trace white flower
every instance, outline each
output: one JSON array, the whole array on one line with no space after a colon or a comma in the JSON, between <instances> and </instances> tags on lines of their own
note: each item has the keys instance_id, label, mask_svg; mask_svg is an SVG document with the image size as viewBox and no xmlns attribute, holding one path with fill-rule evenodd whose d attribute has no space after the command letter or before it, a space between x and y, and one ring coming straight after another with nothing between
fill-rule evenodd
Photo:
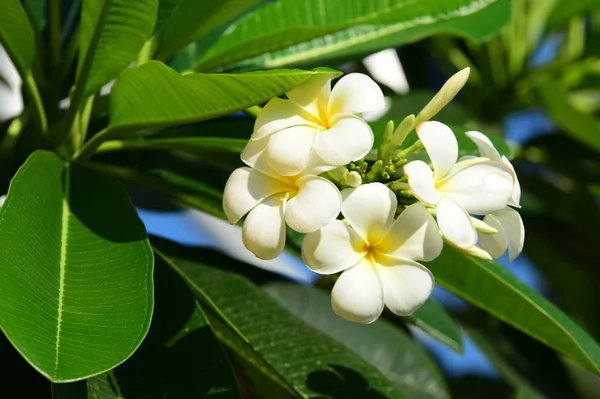
<instances>
[{"instance_id":1,"label":"white flower","mask_svg":"<svg viewBox=\"0 0 600 399\"><path fill-rule=\"evenodd\" d=\"M282 175L295 175L306 169L310 159L316 160L328 169L349 163L365 156L373 145L373 134L368 124L355 114L379 110L385 106L382 91L372 79L363 74L353 73L344 77L331 89L331 74L322 74L316 75L287 93L288 99L275 98L269 101L257 117L251 142L262 142L257 146L267 153L267 161L270 167ZM254 167L252 160L247 153L243 151L242 158L247 165Z\"/></svg>"},{"instance_id":2,"label":"white flower","mask_svg":"<svg viewBox=\"0 0 600 399\"><path fill-rule=\"evenodd\" d=\"M515 179L513 171L503 163L484 158L470 158L457 162L458 154L458 145L455 137L450 128L440 122L424 122L417 127L417 133L433 165L433 172L424 161L413 161L404 166L404 172L407 176L410 190L413 195L426 205L435 207L437 220L441 232L448 241L460 248L467 249L473 247L477 241L477 233L468 214L485 215L505 208L512 194Z\"/></svg>"},{"instance_id":3,"label":"white flower","mask_svg":"<svg viewBox=\"0 0 600 399\"><path fill-rule=\"evenodd\" d=\"M489 253L492 257L497 258L501 257L508 249L510 262L518 256L522 250L524 245L525 231L523 222L518 212L510 207L506 207L505 209L493 212L485 216L483 221L489 225L497 229L499 232L491 235L482 235L480 238L480 246ZM479 132L471 131L465 133L477 146L481 156L486 157L494 161L505 163L514 173L514 168L510 162L505 156L501 156L495 148L493 144L486 136ZM515 174L513 190L508 205L515 207L520 207L521 188Z\"/></svg>"},{"instance_id":4,"label":"white flower","mask_svg":"<svg viewBox=\"0 0 600 399\"><path fill-rule=\"evenodd\" d=\"M405 209L398 218L394 220L398 200L392 191L380 183L370 183L354 189L345 190L341 211L347 222L335 220L322 229L305 236L302 247L303 258L308 267L320 274L331 274L343 271L332 291L332 305L337 314L351 321L369 323L377 319L385 306L397 315L409 315L426 301L435 285L431 272L414 260L430 261L441 253L443 243L434 220L422 204L414 204Z\"/></svg>"},{"instance_id":5,"label":"white flower","mask_svg":"<svg viewBox=\"0 0 600 399\"><path fill-rule=\"evenodd\" d=\"M278 256L284 248L286 235L285 224L302 233L312 232L324 226L336 218L339 213L341 204L341 196L334 184L323 178L309 174L301 174L294 176L283 176L265 169L268 173L246 167L235 169L229 178L224 189L223 208L230 223L237 223L244 215L248 213L243 225L242 239L246 248L262 259L272 259Z\"/></svg>"}]
</instances>

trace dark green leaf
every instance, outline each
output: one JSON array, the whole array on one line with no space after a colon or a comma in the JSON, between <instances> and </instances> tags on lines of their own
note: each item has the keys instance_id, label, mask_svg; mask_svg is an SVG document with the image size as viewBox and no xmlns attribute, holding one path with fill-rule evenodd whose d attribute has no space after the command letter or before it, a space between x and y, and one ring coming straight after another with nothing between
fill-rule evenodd
<instances>
[{"instance_id":1,"label":"dark green leaf","mask_svg":"<svg viewBox=\"0 0 600 399\"><path fill-rule=\"evenodd\" d=\"M526 396L522 396L523 399L543 399L544 397L532 384L504 359L503 355L500 353L496 347L497 343L493 341L481 332L470 328L466 328L466 331L469 336L497 369L504 379L520 393L526 394Z\"/></svg>"},{"instance_id":2,"label":"dark green leaf","mask_svg":"<svg viewBox=\"0 0 600 399\"><path fill-rule=\"evenodd\" d=\"M570 18L580 13L583 14L591 11L600 7L597 0L570 0L568 1L560 0L555 2L555 5L547 20L547 26L550 28L555 28L567 21Z\"/></svg>"},{"instance_id":3,"label":"dark green leaf","mask_svg":"<svg viewBox=\"0 0 600 399\"><path fill-rule=\"evenodd\" d=\"M416 311L410 316L405 319L421 328L425 332L437 340L447 345L456 352L461 353L463 352L462 334L457 324L447 312L438 304L434 300L430 298Z\"/></svg>"},{"instance_id":4,"label":"dark green leaf","mask_svg":"<svg viewBox=\"0 0 600 399\"><path fill-rule=\"evenodd\" d=\"M81 21L79 29L79 55L78 72L88 73L84 91L84 95L90 95L97 91L110 80L116 78L122 70L135 60L137 54L151 34L155 24L158 5L158 0L83 0L81 14Z\"/></svg>"},{"instance_id":5,"label":"dark green leaf","mask_svg":"<svg viewBox=\"0 0 600 399\"><path fill-rule=\"evenodd\" d=\"M171 266L183 276L196 295L207 315L216 334L230 349L249 362L266 376L291 393L304 398L322 398L335 397L368 399L399 398L403 397L378 370L341 344L328 336L313 329L284 309L260 289L241 276L188 261L178 260L176 264L170 261Z\"/></svg>"},{"instance_id":6,"label":"dark green leaf","mask_svg":"<svg viewBox=\"0 0 600 399\"><path fill-rule=\"evenodd\" d=\"M425 351L402 330L390 323L381 319L369 325L351 323L339 317L333 312L329 294L315 287L279 282L264 285L265 291L291 312L313 327L331 336L351 349L377 368L387 377L396 384L399 390L409 399L417 399L450 398L449 393L442 376L437 367Z\"/></svg>"},{"instance_id":7,"label":"dark green leaf","mask_svg":"<svg viewBox=\"0 0 600 399\"><path fill-rule=\"evenodd\" d=\"M34 33L26 14L19 0L2 0L0 3L0 42L6 50L13 62L21 73L31 68L35 55L35 50Z\"/></svg>"},{"instance_id":8,"label":"dark green leaf","mask_svg":"<svg viewBox=\"0 0 600 399\"><path fill-rule=\"evenodd\" d=\"M147 399L208 397L218 399L240 398L235 379L227 358L220 344L215 337L202 311L182 279L158 257L155 272L156 305L151 326L145 341L131 358L117 368L87 381L90 399Z\"/></svg>"},{"instance_id":9,"label":"dark green leaf","mask_svg":"<svg viewBox=\"0 0 600 399\"><path fill-rule=\"evenodd\" d=\"M254 57L250 62L255 66L270 68L297 64L350 54L366 53L416 40L425 36L445 31L464 34L479 39L499 30L509 19L508 1L449 0L442 2L435 0L422 0L418 2L403 0L359 0L349 3L343 0L311 0L300 3L293 0L282 0L264 6L230 25L219 38L207 48L193 66L194 70L208 70L233 64ZM494 13L485 13L485 18L479 14L487 7L494 8ZM471 15L478 16L463 23L461 19Z\"/></svg>"},{"instance_id":10,"label":"dark green leaf","mask_svg":"<svg viewBox=\"0 0 600 399\"><path fill-rule=\"evenodd\" d=\"M229 114L265 102L274 97L282 94L314 75L324 73L338 76L337 72L327 69L311 71L293 70L278 70L239 74L193 74L182 76L162 63L155 61L151 61L141 66L125 71L112 89L110 108L110 128L140 129L151 127L162 127L201 121Z\"/></svg>"},{"instance_id":11,"label":"dark green leaf","mask_svg":"<svg viewBox=\"0 0 600 399\"><path fill-rule=\"evenodd\" d=\"M461 297L538 340L573 359L590 370L600 373L600 348L596 342L564 313L519 280L496 262L480 260L462 255L452 248L446 247L438 258L427 265L433 273L438 283Z\"/></svg>"},{"instance_id":12,"label":"dark green leaf","mask_svg":"<svg viewBox=\"0 0 600 399\"><path fill-rule=\"evenodd\" d=\"M159 25L156 31L159 36L159 43L157 53L158 59L165 59L181 47L206 34L221 25L229 22L239 15L253 6L261 2L261 0L204 0L199 2L195 0L171 0L161 3L159 10Z\"/></svg>"},{"instance_id":13,"label":"dark green leaf","mask_svg":"<svg viewBox=\"0 0 600 399\"><path fill-rule=\"evenodd\" d=\"M127 359L141 343L149 327L153 306L153 258L144 228L122 187L115 180L76 164L68 165L52 152L38 151L31 156L13 178L6 201L0 211L0 284L0 326L17 350L41 373L56 383L83 379L110 369Z\"/></svg>"},{"instance_id":14,"label":"dark green leaf","mask_svg":"<svg viewBox=\"0 0 600 399\"><path fill-rule=\"evenodd\" d=\"M167 138L161 139L157 138L134 140L118 140L105 142L98 148L98 152L128 149L143 150L157 150L161 149L168 150L174 150L200 154L230 153L239 154L244 148L248 140L232 138L206 137L179 137L175 138Z\"/></svg>"},{"instance_id":15,"label":"dark green leaf","mask_svg":"<svg viewBox=\"0 0 600 399\"><path fill-rule=\"evenodd\" d=\"M548 80L536 86L536 90L542 104L556 124L561 127L564 131L575 139L600 152L600 123L592 116L582 113L571 105L568 99L569 95L565 87L558 82L552 80Z\"/></svg>"}]
</instances>

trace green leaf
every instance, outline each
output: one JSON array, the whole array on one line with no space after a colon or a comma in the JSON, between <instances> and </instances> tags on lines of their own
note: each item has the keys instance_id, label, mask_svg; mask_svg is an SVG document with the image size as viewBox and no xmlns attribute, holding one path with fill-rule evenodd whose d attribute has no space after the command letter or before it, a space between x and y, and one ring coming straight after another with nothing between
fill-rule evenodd
<instances>
[{"instance_id":1,"label":"green leaf","mask_svg":"<svg viewBox=\"0 0 600 399\"><path fill-rule=\"evenodd\" d=\"M312 71L292 70L277 70L238 74L191 74L182 76L162 63L155 61L151 61L141 66L125 71L112 89L110 107L110 128L139 129L153 127L163 127L211 119L245 109L253 105L260 104L291 89L316 74L329 74L339 76L337 72L327 69L321 69Z\"/></svg>"},{"instance_id":2,"label":"green leaf","mask_svg":"<svg viewBox=\"0 0 600 399\"><path fill-rule=\"evenodd\" d=\"M152 32L155 24L158 5L158 0L83 0L81 12L81 19L79 35L79 52L78 75L83 75L85 86L84 95L91 95L112 79L116 78L122 70L135 60L136 56Z\"/></svg>"},{"instance_id":3,"label":"green leaf","mask_svg":"<svg viewBox=\"0 0 600 399\"><path fill-rule=\"evenodd\" d=\"M541 399L545 398L524 376L507 361L497 348L498 343L493 341L483 333L474 329L466 327L466 332L480 350L485 354L488 359L495 367L505 380L518 392L527 395L518 397L533 399Z\"/></svg>"},{"instance_id":4,"label":"green leaf","mask_svg":"<svg viewBox=\"0 0 600 399\"><path fill-rule=\"evenodd\" d=\"M403 398L392 383L381 374L378 370L341 344L328 336L313 329L284 309L265 293L242 276L223 271L185 260L177 260L176 264L164 258L176 271L181 274L192 289L208 317L217 337L234 352L249 362L266 376L291 393L303 398L323 398L333 396L347 398Z\"/></svg>"},{"instance_id":5,"label":"green leaf","mask_svg":"<svg viewBox=\"0 0 600 399\"><path fill-rule=\"evenodd\" d=\"M133 356L120 366L106 373L88 380L89 399L124 399L212 397L222 399L241 398L234 376L225 353L212 331L202 311L182 279L167 265L158 258L155 270L155 290L156 294L155 309L151 326L147 336L143 343Z\"/></svg>"},{"instance_id":6,"label":"green leaf","mask_svg":"<svg viewBox=\"0 0 600 399\"><path fill-rule=\"evenodd\" d=\"M449 398L450 394L441 374L436 365L425 351L402 330L389 322L381 319L369 325L365 325L349 322L336 315L332 309L330 294L315 287L305 286L284 282L276 282L265 285L263 289L293 314L297 316L313 327L331 336L348 347L377 368L396 385L406 398L417 399Z\"/></svg>"},{"instance_id":7,"label":"green leaf","mask_svg":"<svg viewBox=\"0 0 600 399\"><path fill-rule=\"evenodd\" d=\"M595 9L599 9L599 5L597 0L572 0L566 1L562 0L558 0L549 16L546 24L548 28L555 28L565 22L570 18L581 13L581 14L589 12Z\"/></svg>"},{"instance_id":8,"label":"green leaf","mask_svg":"<svg viewBox=\"0 0 600 399\"><path fill-rule=\"evenodd\" d=\"M11 59L17 68L21 73L31 68L35 55L35 48L34 33L26 14L19 0L2 0L0 3L0 42L6 50Z\"/></svg>"},{"instance_id":9,"label":"green leaf","mask_svg":"<svg viewBox=\"0 0 600 399\"><path fill-rule=\"evenodd\" d=\"M259 57L249 62L256 66L271 68L283 65L294 65L309 61L321 61L342 55L366 53L416 40L429 35L446 31L465 34L475 38L480 38L498 30L509 20L509 6L506 0L449 0L442 2L435 0L422 0L418 2L403 0L359 0L349 3L343 0L311 0L300 3L293 0L282 0L264 6L228 26L221 36L207 48L200 46L203 52L191 69L208 70L233 64L254 57ZM462 23L460 19L478 13L494 5L494 12L486 14L487 18L480 18Z\"/></svg>"},{"instance_id":10,"label":"green leaf","mask_svg":"<svg viewBox=\"0 0 600 399\"><path fill-rule=\"evenodd\" d=\"M467 137L464 133L472 129L460 126L449 124L456 137L459 149L459 158L466 155L479 155L477 147L473 141ZM483 133L490 139L500 154L505 156L509 159L513 158L511 149L503 139L497 136ZM369 122L374 134L374 143L373 148L378 148L381 142L385 126L388 122L388 120L383 119L373 122ZM419 139L417 135L414 131L408 135L401 147L402 148L407 148L413 144ZM417 156L425 156L426 152L424 148L419 149L413 153ZM395 125L398 126L400 120L397 120Z\"/></svg>"},{"instance_id":11,"label":"green leaf","mask_svg":"<svg viewBox=\"0 0 600 399\"><path fill-rule=\"evenodd\" d=\"M600 123L592 116L582 113L572 106L568 99L569 95L567 89L560 83L552 80L548 80L536 86L536 91L542 104L556 124L562 128L564 132L568 134L575 139L591 147L600 152Z\"/></svg>"},{"instance_id":12,"label":"green leaf","mask_svg":"<svg viewBox=\"0 0 600 399\"><path fill-rule=\"evenodd\" d=\"M183 46L204 35L223 24L229 22L250 8L261 2L261 0L204 0L199 2L195 0L169 0L160 4L159 13L159 24L156 31L159 35L159 43L157 53L157 59L166 59L177 50Z\"/></svg>"},{"instance_id":13,"label":"green leaf","mask_svg":"<svg viewBox=\"0 0 600 399\"><path fill-rule=\"evenodd\" d=\"M153 305L153 258L144 228L122 187L115 180L76 164L66 165L56 154L38 150L30 157L13 178L6 200L0 211L0 286L0 326L10 341L27 361L42 374L54 382L76 381L105 371L123 362L137 349L149 328Z\"/></svg>"},{"instance_id":14,"label":"green leaf","mask_svg":"<svg viewBox=\"0 0 600 399\"><path fill-rule=\"evenodd\" d=\"M457 353L463 353L463 348L462 335L459 327L449 314L438 304L434 300L430 298L416 311L410 316L405 318L410 322L419 327L426 333L441 342L445 344Z\"/></svg>"},{"instance_id":15,"label":"green leaf","mask_svg":"<svg viewBox=\"0 0 600 399\"><path fill-rule=\"evenodd\" d=\"M162 139L158 138L131 140L117 140L104 142L98 149L98 152L102 152L129 149L136 150L174 150L200 154L230 153L239 154L247 144L248 140L244 139L212 137L178 137L174 138L166 138Z\"/></svg>"},{"instance_id":16,"label":"green leaf","mask_svg":"<svg viewBox=\"0 0 600 399\"><path fill-rule=\"evenodd\" d=\"M454 249L446 247L438 258L427 264L439 284L468 301L558 351L570 357L578 363L595 372L600 374L600 347L589 335L560 310L515 277L496 262L480 260L460 254Z\"/></svg>"}]
</instances>

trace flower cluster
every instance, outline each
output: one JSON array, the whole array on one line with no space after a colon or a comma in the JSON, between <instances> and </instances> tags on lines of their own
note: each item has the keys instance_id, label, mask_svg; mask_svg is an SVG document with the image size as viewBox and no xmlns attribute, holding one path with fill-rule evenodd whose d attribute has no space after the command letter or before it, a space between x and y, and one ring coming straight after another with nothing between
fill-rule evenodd
<instances>
[{"instance_id":1,"label":"flower cluster","mask_svg":"<svg viewBox=\"0 0 600 399\"><path fill-rule=\"evenodd\" d=\"M523 222L515 209L519 207L520 189L513 167L484 134L472 131L465 134L477 145L480 156L469 155L459 159L459 146L455 135L447 125L429 120L456 95L468 77L469 70L463 70L450 79L418 116L410 115L394 130L393 123L389 123L376 156L371 152L374 136L369 126L361 117L361 112L376 111L384 107L383 93L367 75L351 74L344 77L331 89L332 75L319 74L287 93L287 99L274 98L266 104L256 120L254 131L241 157L246 166L234 171L226 184L223 202L225 213L232 224L245 217L242 236L245 246L260 258L271 259L280 254L285 245L286 226L305 235L302 245L302 257L307 266L317 273L330 275L342 272L332 289L332 305L336 313L352 322L369 323L377 319L385 307L397 315L409 315L427 300L435 286L431 271L416 261L431 261L440 255L444 242L469 255L485 259L502 256L508 248L511 261L522 251L524 236ZM419 139L408 148L400 149L404 139L414 129ZM408 159L424 148L429 161Z\"/></svg>"}]
</instances>

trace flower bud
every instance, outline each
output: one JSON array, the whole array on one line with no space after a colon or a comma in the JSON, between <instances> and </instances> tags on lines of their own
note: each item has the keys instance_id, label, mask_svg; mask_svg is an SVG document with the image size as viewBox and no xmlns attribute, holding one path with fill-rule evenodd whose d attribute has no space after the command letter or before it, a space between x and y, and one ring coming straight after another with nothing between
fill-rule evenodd
<instances>
[{"instance_id":1,"label":"flower bud","mask_svg":"<svg viewBox=\"0 0 600 399\"><path fill-rule=\"evenodd\" d=\"M470 68L467 67L458 72L448 79L448 80L439 91L421 111L417 117L416 124L429 120L434 116L449 103L464 86L468 79L470 72Z\"/></svg>"},{"instance_id":2,"label":"flower bud","mask_svg":"<svg viewBox=\"0 0 600 399\"><path fill-rule=\"evenodd\" d=\"M362 183L362 179L359 173L355 171L351 171L346 177L346 181L347 185L353 188L360 186Z\"/></svg>"},{"instance_id":3,"label":"flower bud","mask_svg":"<svg viewBox=\"0 0 600 399\"><path fill-rule=\"evenodd\" d=\"M477 246L473 246L473 247L466 249L454 247L458 249L458 250L466 255L476 258L484 260L491 260L493 259L491 255L487 252L481 248Z\"/></svg>"},{"instance_id":4,"label":"flower bud","mask_svg":"<svg viewBox=\"0 0 600 399\"><path fill-rule=\"evenodd\" d=\"M471 222L477 231L484 234L494 234L498 233L498 230L486 223L479 219L472 217L471 218Z\"/></svg>"}]
</instances>

